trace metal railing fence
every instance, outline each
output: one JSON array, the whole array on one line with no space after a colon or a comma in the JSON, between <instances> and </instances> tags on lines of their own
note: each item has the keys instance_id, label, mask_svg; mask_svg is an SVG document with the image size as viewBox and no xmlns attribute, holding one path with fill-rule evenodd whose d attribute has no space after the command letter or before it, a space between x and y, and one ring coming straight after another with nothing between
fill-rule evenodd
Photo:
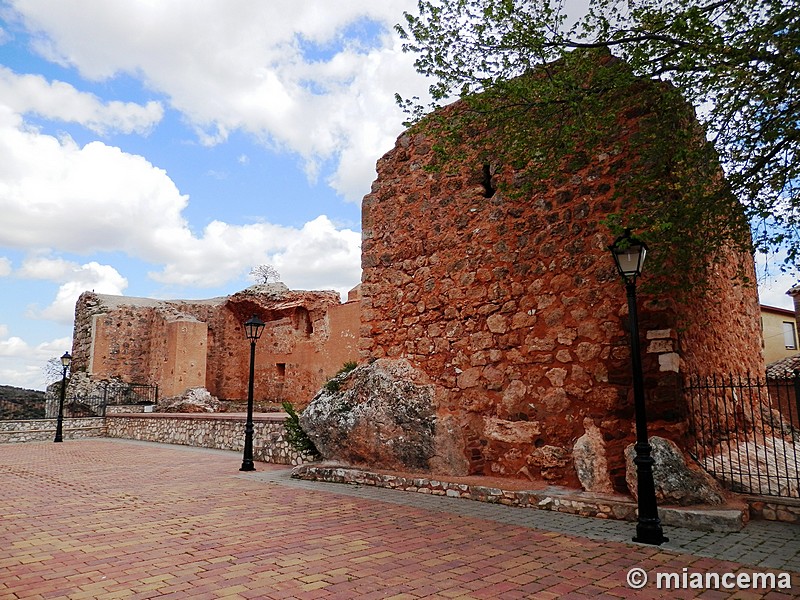
<instances>
[{"instance_id":1,"label":"metal railing fence","mask_svg":"<svg viewBox=\"0 0 800 600\"><path fill-rule=\"evenodd\" d=\"M66 397L64 401L64 417L94 417L105 416L107 405L143 405L156 404L158 400L158 386L146 384L129 384L118 382L108 382L98 390L99 395L88 395L80 394ZM0 421L18 420L43 419L47 418L52 419L57 417L59 398L48 397L40 399L28 399L0 398Z\"/></svg>"},{"instance_id":2,"label":"metal railing fence","mask_svg":"<svg viewBox=\"0 0 800 600\"><path fill-rule=\"evenodd\" d=\"M688 408L688 421L691 440L689 451L693 458L727 488L735 492L796 498L800 496L800 470L798 466L800 435L798 428L800 413L800 372L789 377L778 379L728 375L724 377L692 377L685 383L684 390Z\"/></svg>"},{"instance_id":3,"label":"metal railing fence","mask_svg":"<svg viewBox=\"0 0 800 600\"><path fill-rule=\"evenodd\" d=\"M143 384L135 383L121 384L117 382L107 382L103 389L103 397L106 404L111 405L156 404L158 400L158 385Z\"/></svg>"}]
</instances>

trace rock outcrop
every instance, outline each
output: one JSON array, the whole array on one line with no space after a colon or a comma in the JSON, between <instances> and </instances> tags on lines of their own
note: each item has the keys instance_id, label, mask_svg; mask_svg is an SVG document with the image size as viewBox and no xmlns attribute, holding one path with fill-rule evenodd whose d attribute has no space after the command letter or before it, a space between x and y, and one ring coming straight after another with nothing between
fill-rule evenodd
<instances>
[{"instance_id":1,"label":"rock outcrop","mask_svg":"<svg viewBox=\"0 0 800 600\"><path fill-rule=\"evenodd\" d=\"M606 445L603 439L602 431L594 423L592 419L586 418L584 422L585 433L577 440L573 448L573 459L578 478L584 490L591 492L610 493L614 491L609 474L606 456Z\"/></svg>"},{"instance_id":2,"label":"rock outcrop","mask_svg":"<svg viewBox=\"0 0 800 600\"><path fill-rule=\"evenodd\" d=\"M165 399L159 403L158 410L160 412L197 413L208 412L221 412L223 407L219 400L215 397L205 388L199 387L189 389L179 396Z\"/></svg>"},{"instance_id":3,"label":"rock outcrop","mask_svg":"<svg viewBox=\"0 0 800 600\"><path fill-rule=\"evenodd\" d=\"M698 504L715 505L724 503L724 497L720 487L713 478L698 467L689 467L680 449L672 441L653 435L649 440L652 448L652 456L654 460L653 474L656 491L656 498L659 504L669 504L685 506ZM626 478L630 493L637 499L637 481L636 466L633 460L635 456L634 444L630 444L625 450L627 467Z\"/></svg>"},{"instance_id":4,"label":"rock outcrop","mask_svg":"<svg viewBox=\"0 0 800 600\"><path fill-rule=\"evenodd\" d=\"M374 468L398 470L428 471L435 467L438 472L460 475L466 474L466 463L459 429L446 417L438 417L435 387L424 374L404 360L381 359L358 367L331 380L314 398L300 416L301 426L325 459L356 465L369 465Z\"/></svg>"}]
</instances>

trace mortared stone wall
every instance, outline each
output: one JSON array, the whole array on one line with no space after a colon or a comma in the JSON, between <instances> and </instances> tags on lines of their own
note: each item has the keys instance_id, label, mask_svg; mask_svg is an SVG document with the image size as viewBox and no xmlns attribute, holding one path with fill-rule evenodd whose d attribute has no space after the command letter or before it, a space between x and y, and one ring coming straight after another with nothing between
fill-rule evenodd
<instances>
[{"instance_id":1,"label":"mortared stone wall","mask_svg":"<svg viewBox=\"0 0 800 600\"><path fill-rule=\"evenodd\" d=\"M303 408L327 379L336 373L345 362L356 360L360 309L357 293L346 303L341 303L337 291L290 291L280 283L267 286L254 286L230 296L205 300L159 300L107 295L85 292L76 303L72 370L87 372L92 380L119 379L127 383L158 385L160 397L178 396L191 387L205 387L212 395L225 400L246 400L249 369L250 345L244 334L243 323L255 314L267 323L256 347L254 390L256 400L273 401L287 400Z\"/></svg>"},{"instance_id":2,"label":"mortared stone wall","mask_svg":"<svg viewBox=\"0 0 800 600\"><path fill-rule=\"evenodd\" d=\"M455 419L463 429L462 449L472 474L541 478L570 485L578 485L577 463L598 472L581 480L593 480L596 491L625 490L623 449L634 440L632 388L625 287L616 272L608 247L614 239L600 220L636 199L619 197L614 188L630 167L629 133L641 127L642 111L633 110L619 115L619 136L581 161L565 160L559 174L530 194L502 192L501 180L512 186L517 174L510 166L486 165L469 146L460 149L464 156L460 171L430 168L437 159L434 140L424 128L406 131L377 163L377 178L362 204L362 321L359 346L362 358L404 358L425 372L437 387L438 415ZM713 269L710 293L678 302L670 298L639 296L640 327L650 431L682 443L686 432L685 403L679 391L682 376L691 373L761 372L762 366L756 288L733 282L738 268L753 275L753 257L732 252ZM484 177L489 166L495 194L488 198Z\"/></svg>"}]
</instances>

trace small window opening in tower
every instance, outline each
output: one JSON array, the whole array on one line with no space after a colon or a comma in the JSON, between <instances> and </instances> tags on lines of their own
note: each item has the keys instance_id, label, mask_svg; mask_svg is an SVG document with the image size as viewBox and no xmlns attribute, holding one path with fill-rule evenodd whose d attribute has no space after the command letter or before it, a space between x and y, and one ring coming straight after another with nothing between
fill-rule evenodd
<instances>
[{"instance_id":1,"label":"small window opening in tower","mask_svg":"<svg viewBox=\"0 0 800 600\"><path fill-rule=\"evenodd\" d=\"M492 185L492 178L491 169L489 164L483 164L483 175L482 184L484 188L484 194L483 194L485 198L491 198L495 194L496 190Z\"/></svg>"}]
</instances>

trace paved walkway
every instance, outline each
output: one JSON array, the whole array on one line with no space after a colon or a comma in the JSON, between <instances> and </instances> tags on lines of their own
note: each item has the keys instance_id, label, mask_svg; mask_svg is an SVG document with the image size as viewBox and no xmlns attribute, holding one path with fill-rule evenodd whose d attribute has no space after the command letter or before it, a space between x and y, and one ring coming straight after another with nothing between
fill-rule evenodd
<instances>
[{"instance_id":1,"label":"paved walkway","mask_svg":"<svg viewBox=\"0 0 800 600\"><path fill-rule=\"evenodd\" d=\"M286 467L257 463L257 473L239 473L241 458L237 453L118 440L94 440L0 445L0 599L235 598L403 598L789 598L800 597L800 526L757 522L736 533L714 534L665 527L671 541L659 548L630 543L633 524L382 489L290 480ZM628 580L644 573L650 578L642 589L634 589Z\"/></svg>"}]
</instances>

